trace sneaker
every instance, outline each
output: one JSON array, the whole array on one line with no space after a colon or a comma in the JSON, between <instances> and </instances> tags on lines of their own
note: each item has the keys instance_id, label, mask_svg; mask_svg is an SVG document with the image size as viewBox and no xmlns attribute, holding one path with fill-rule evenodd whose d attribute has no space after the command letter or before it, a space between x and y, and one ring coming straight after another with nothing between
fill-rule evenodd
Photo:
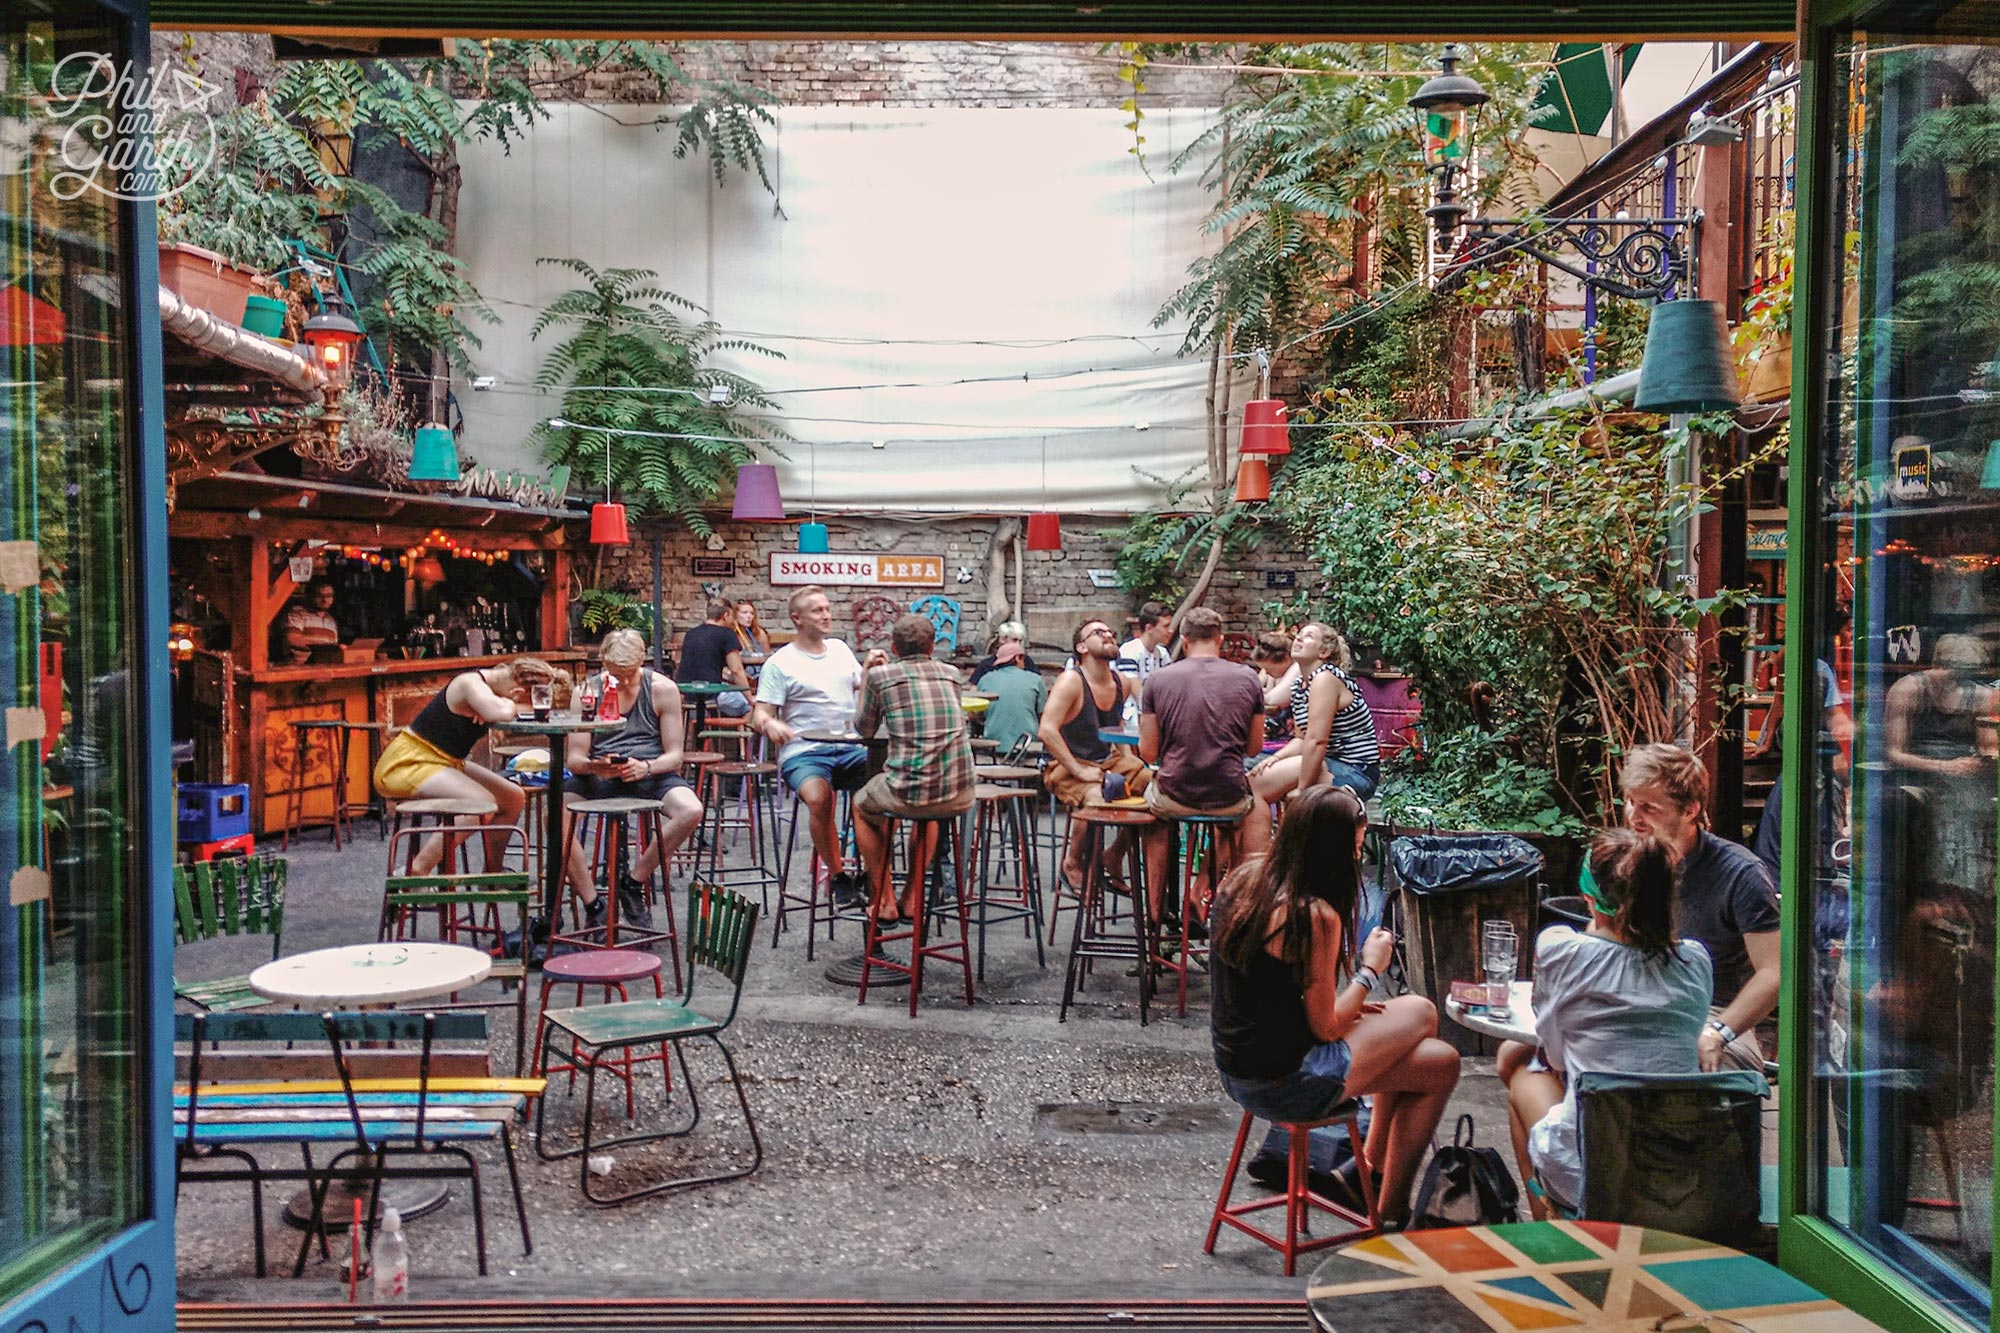
<instances>
[{"instance_id":1,"label":"sneaker","mask_svg":"<svg viewBox=\"0 0 2000 1333\"><path fill-rule=\"evenodd\" d=\"M605 923L608 905L606 894L600 891L597 897L584 905L583 913L585 929L601 928Z\"/></svg>"},{"instance_id":2,"label":"sneaker","mask_svg":"<svg viewBox=\"0 0 2000 1333\"><path fill-rule=\"evenodd\" d=\"M654 923L645 886L635 880L628 879L618 888L621 918L629 924L640 927L649 927Z\"/></svg>"}]
</instances>

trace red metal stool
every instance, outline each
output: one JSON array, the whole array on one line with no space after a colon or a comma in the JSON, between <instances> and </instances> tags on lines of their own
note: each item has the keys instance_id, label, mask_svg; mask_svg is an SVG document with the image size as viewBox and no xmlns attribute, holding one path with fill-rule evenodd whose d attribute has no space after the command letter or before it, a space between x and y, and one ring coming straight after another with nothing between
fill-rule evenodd
<instances>
[{"instance_id":1,"label":"red metal stool","mask_svg":"<svg viewBox=\"0 0 2000 1333\"><path fill-rule=\"evenodd\" d=\"M909 976L909 1015L916 1017L926 957L961 964L967 1006L975 1002L970 948L967 930L968 906L966 890L967 866L961 828L966 815L900 816L889 820L885 842L893 850L898 828L906 828L912 843L934 825L936 836L929 838L929 855L920 859L906 848L907 884L916 884L916 912L905 928L884 934L871 911L867 919L866 945L857 1003L865 1005L873 969ZM957 936L939 943L929 943L928 926L934 899L943 897L947 843L951 852L950 904L941 904L941 913L956 916ZM911 956L907 964L877 955L883 943L908 942Z\"/></svg>"},{"instance_id":2,"label":"red metal stool","mask_svg":"<svg viewBox=\"0 0 2000 1333\"><path fill-rule=\"evenodd\" d=\"M557 985L575 986L575 1007L583 1006L585 986L601 987L607 1004L615 991L618 1003L630 1000L626 985L650 977L655 989L655 999L664 997L659 956L630 949L587 949L550 958L543 965L532 1075L545 1077L553 1073L569 1073L569 1089L573 1091L578 1070L573 1049L568 1064L543 1065L543 1040L550 994ZM626 1084L628 1121L637 1114L632 1070L635 1065L657 1061L662 1064L663 1079L670 1092L671 1078L667 1046L663 1045L658 1055L634 1056L630 1047L624 1049L620 1060L601 1065Z\"/></svg>"},{"instance_id":3,"label":"red metal stool","mask_svg":"<svg viewBox=\"0 0 2000 1333\"><path fill-rule=\"evenodd\" d=\"M1372 1172L1358 1128L1359 1101L1351 1099L1341 1102L1327 1118L1311 1122L1272 1122L1289 1134L1287 1187L1281 1195L1235 1205L1229 1203L1254 1117L1245 1111L1202 1250L1212 1255L1220 1229L1225 1222L1281 1252L1286 1276L1293 1276L1299 1254L1361 1239L1381 1231L1380 1210ZM1309 1131L1332 1124L1344 1124L1354 1156L1366 1209L1365 1216L1312 1191L1308 1185ZM1317 1208L1351 1225L1351 1229L1329 1236L1300 1239L1310 1233L1310 1209ZM1285 1234L1281 1237L1261 1229L1245 1219L1248 1214L1281 1206L1285 1210Z\"/></svg>"},{"instance_id":4,"label":"red metal stool","mask_svg":"<svg viewBox=\"0 0 2000 1333\"><path fill-rule=\"evenodd\" d=\"M978 979L984 981L988 926L1022 921L1036 946L1038 966L1047 966L1040 932L1043 906L1039 868L1032 825L1032 806L1038 793L1031 788L1000 785L982 780L975 788L976 813L969 859L977 869L976 891L970 900L978 931ZM1013 882L1005 882L1011 870Z\"/></svg>"},{"instance_id":5,"label":"red metal stool","mask_svg":"<svg viewBox=\"0 0 2000 1333\"><path fill-rule=\"evenodd\" d=\"M1192 933L1196 921L1206 925L1210 900L1221 881L1221 850L1225 836L1233 836L1245 816L1201 814L1163 817L1168 830L1169 843L1167 863L1169 877L1165 898L1168 910L1177 910L1180 922L1176 952L1170 955L1164 950L1173 939L1160 940L1160 924L1155 921L1151 950L1153 964L1178 975L1178 1015L1186 1017L1189 968L1194 957L1208 958L1206 938ZM1206 879L1207 895L1196 905L1195 885Z\"/></svg>"}]
</instances>

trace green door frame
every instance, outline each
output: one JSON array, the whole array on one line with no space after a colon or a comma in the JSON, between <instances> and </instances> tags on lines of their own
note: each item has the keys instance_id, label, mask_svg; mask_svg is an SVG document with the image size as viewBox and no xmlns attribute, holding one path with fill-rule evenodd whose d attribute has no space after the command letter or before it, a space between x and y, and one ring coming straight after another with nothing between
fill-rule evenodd
<instances>
[{"instance_id":1,"label":"green door frame","mask_svg":"<svg viewBox=\"0 0 2000 1333\"><path fill-rule=\"evenodd\" d=\"M1829 318L1839 307L1841 224L1833 194L1833 119L1847 112L1834 55L1838 35L1874 14L1894 22L1895 6L1876 0L1801 0L1796 166L1797 198L1788 515L1785 690L1789 699L1814 699L1814 659L1824 618L1819 493L1828 405ZM1813 1003L1814 794L1812 782L1814 727L1788 726L1783 737L1784 802L1782 812L1782 954L1784 965L1780 1005L1780 1061L1787 1074L1780 1115L1780 1266L1866 1317L1898 1333L1963 1333L1969 1326L1811 1208L1813 1041L1808 1019ZM1996 1117L1996 1147L2000 1147L2000 1117ZM2000 1028L1996 1028L1996 1057L2000 1057Z\"/></svg>"}]
</instances>

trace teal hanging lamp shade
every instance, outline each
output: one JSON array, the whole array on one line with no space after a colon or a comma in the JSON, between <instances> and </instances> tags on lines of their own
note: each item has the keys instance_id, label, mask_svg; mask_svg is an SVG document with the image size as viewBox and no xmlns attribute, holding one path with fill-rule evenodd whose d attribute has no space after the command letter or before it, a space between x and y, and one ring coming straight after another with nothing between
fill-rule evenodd
<instances>
[{"instance_id":1,"label":"teal hanging lamp shade","mask_svg":"<svg viewBox=\"0 0 2000 1333\"><path fill-rule=\"evenodd\" d=\"M1996 439L1989 445L1982 472L1980 484L1981 488L1987 490L2000 490L2000 439Z\"/></svg>"},{"instance_id":2,"label":"teal hanging lamp shade","mask_svg":"<svg viewBox=\"0 0 2000 1333\"><path fill-rule=\"evenodd\" d=\"M1741 401L1735 362L1730 350L1724 314L1719 302L1688 299L1657 303L1652 309L1634 407L1641 411L1664 413L1695 413L1735 409Z\"/></svg>"},{"instance_id":3,"label":"teal hanging lamp shade","mask_svg":"<svg viewBox=\"0 0 2000 1333\"><path fill-rule=\"evenodd\" d=\"M453 432L442 424L432 423L419 428L416 434L408 477L413 481L457 482L460 477L460 465Z\"/></svg>"},{"instance_id":4,"label":"teal hanging lamp shade","mask_svg":"<svg viewBox=\"0 0 2000 1333\"><path fill-rule=\"evenodd\" d=\"M826 554L829 550L829 531L827 525L817 522L808 522L800 525L798 536L798 551L802 554Z\"/></svg>"}]
</instances>

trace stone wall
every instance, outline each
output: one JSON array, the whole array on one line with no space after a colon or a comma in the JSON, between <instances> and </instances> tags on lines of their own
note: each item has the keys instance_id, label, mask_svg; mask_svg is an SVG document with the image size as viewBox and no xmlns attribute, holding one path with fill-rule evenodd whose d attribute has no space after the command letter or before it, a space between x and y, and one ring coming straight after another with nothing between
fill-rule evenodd
<instances>
[{"instance_id":1,"label":"stone wall","mask_svg":"<svg viewBox=\"0 0 2000 1333\"><path fill-rule=\"evenodd\" d=\"M663 610L676 636L702 617L708 583L729 598L749 597L757 604L761 622L774 631L791 629L784 605L792 590L769 584L770 555L797 549L797 524L718 524L723 549L717 552L681 524L634 523L632 543L605 556L601 584L651 598L653 540L660 540ZM961 646L984 646L987 635L989 561L995 518L947 518L910 522L852 516L826 516L832 551L944 556L945 586L931 589L827 587L842 634L850 633L856 601L882 595L904 604L933 593L961 603ZM1069 516L1063 520L1064 550L1028 553L1024 584L1025 617L1033 642L1065 649L1075 622L1097 614L1122 625L1133 609L1121 589L1095 587L1089 571L1114 569L1116 545L1104 532L1117 522L1100 516ZM1289 571L1308 582L1302 550L1276 541L1219 575L1207 603L1222 613L1229 631L1254 631L1262 626L1261 604L1288 594L1266 590L1265 570ZM718 556L735 560L734 577L702 578L691 573L694 558ZM970 572L969 582L957 582L961 570Z\"/></svg>"}]
</instances>

